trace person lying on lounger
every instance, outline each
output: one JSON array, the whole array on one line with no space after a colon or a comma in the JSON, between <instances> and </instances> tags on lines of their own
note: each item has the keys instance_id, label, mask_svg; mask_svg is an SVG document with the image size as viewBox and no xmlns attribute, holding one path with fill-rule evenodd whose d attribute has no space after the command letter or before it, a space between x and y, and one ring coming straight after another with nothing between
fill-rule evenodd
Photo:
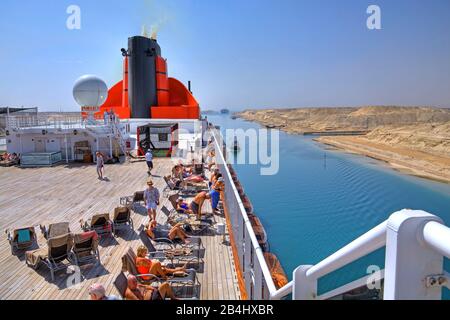
<instances>
[{"instance_id":1,"label":"person lying on lounger","mask_svg":"<svg viewBox=\"0 0 450 320\"><path fill-rule=\"evenodd\" d=\"M136 268L139 274L150 274L165 280L169 276L171 276L175 273L186 273L186 266L175 268L169 268L161 264L160 260L152 260L147 258L148 250L145 246L141 246L137 249ZM142 279L147 280L151 280L151 276L143 276Z\"/></svg>"},{"instance_id":2,"label":"person lying on lounger","mask_svg":"<svg viewBox=\"0 0 450 320\"><path fill-rule=\"evenodd\" d=\"M208 169L209 171L215 164L215 152L213 149L208 155L205 162Z\"/></svg>"},{"instance_id":3,"label":"person lying on lounger","mask_svg":"<svg viewBox=\"0 0 450 320\"><path fill-rule=\"evenodd\" d=\"M164 238L172 240L172 241L178 239L182 241L184 243L188 243L188 239L187 241L188 236L184 231L182 228L183 224L181 223L175 224L170 230L157 228L157 222L154 220L147 225L145 229L147 234L151 239Z\"/></svg>"},{"instance_id":4,"label":"person lying on lounger","mask_svg":"<svg viewBox=\"0 0 450 320\"><path fill-rule=\"evenodd\" d=\"M128 275L127 280L127 288L125 292L124 298L127 300L142 300L151 301L160 300L164 300L168 298L172 300L177 300L169 284L165 282L159 285L158 288L152 287L153 286L139 284L137 278L133 275Z\"/></svg>"},{"instance_id":5,"label":"person lying on lounger","mask_svg":"<svg viewBox=\"0 0 450 320\"><path fill-rule=\"evenodd\" d=\"M184 201L183 198L179 197L177 201L177 206L176 210L178 213L189 214L193 214L192 210L189 209L189 204Z\"/></svg>"},{"instance_id":6,"label":"person lying on lounger","mask_svg":"<svg viewBox=\"0 0 450 320\"><path fill-rule=\"evenodd\" d=\"M184 167L181 165L177 165L172 169L172 173L171 180L177 188L185 188L190 185L197 183L200 183L205 181L205 177L198 175L192 174L192 172L190 171L185 171Z\"/></svg>"}]
</instances>

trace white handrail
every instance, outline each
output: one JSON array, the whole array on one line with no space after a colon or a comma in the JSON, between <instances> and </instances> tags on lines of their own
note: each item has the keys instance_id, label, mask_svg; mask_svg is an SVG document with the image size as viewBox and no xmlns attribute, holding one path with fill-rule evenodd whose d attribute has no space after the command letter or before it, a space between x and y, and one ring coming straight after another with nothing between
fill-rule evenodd
<instances>
[{"instance_id":1,"label":"white handrail","mask_svg":"<svg viewBox=\"0 0 450 320\"><path fill-rule=\"evenodd\" d=\"M386 234L387 220L372 229L352 242L312 267L306 272L306 277L317 279L338 269L384 246L386 242Z\"/></svg>"},{"instance_id":2,"label":"white handrail","mask_svg":"<svg viewBox=\"0 0 450 320\"><path fill-rule=\"evenodd\" d=\"M423 239L427 245L448 258L450 258L450 228L440 223L435 221L431 221L426 224L423 229Z\"/></svg>"}]
</instances>

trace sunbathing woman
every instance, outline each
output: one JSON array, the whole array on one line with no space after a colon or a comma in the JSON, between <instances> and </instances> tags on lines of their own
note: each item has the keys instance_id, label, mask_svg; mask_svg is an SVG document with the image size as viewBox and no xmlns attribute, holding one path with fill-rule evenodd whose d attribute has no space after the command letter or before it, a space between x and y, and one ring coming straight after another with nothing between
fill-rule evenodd
<instances>
[{"instance_id":1,"label":"sunbathing woman","mask_svg":"<svg viewBox=\"0 0 450 320\"><path fill-rule=\"evenodd\" d=\"M177 201L177 206L176 210L178 213L189 214L193 214L192 210L189 209L189 204L185 202L184 201L180 196Z\"/></svg>"},{"instance_id":2,"label":"sunbathing woman","mask_svg":"<svg viewBox=\"0 0 450 320\"><path fill-rule=\"evenodd\" d=\"M178 272L185 272L186 270L185 266L176 268L170 268L163 266L159 260L152 260L147 258L148 251L145 246L141 246L137 249L136 268L139 274L151 274L157 277L164 279ZM147 280L151 280L151 276L145 277L145 276L141 279Z\"/></svg>"},{"instance_id":3,"label":"sunbathing woman","mask_svg":"<svg viewBox=\"0 0 450 320\"><path fill-rule=\"evenodd\" d=\"M170 230L157 228L157 223L154 219L151 223L146 226L146 232L148 236L152 239L154 239L163 238L172 240L179 239L184 243L188 243L187 239L188 235L183 231L182 227L183 223L179 223L173 226Z\"/></svg>"}]
</instances>

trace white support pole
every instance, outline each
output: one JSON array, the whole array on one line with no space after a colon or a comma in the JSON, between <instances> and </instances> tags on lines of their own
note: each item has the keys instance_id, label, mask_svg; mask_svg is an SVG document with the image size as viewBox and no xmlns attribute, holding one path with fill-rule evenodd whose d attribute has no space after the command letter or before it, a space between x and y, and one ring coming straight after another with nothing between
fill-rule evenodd
<instances>
[{"instance_id":1,"label":"white support pole","mask_svg":"<svg viewBox=\"0 0 450 320\"><path fill-rule=\"evenodd\" d=\"M110 157L112 160L113 154L112 141L112 137L113 136L109 135L109 145Z\"/></svg>"},{"instance_id":2,"label":"white support pole","mask_svg":"<svg viewBox=\"0 0 450 320\"><path fill-rule=\"evenodd\" d=\"M65 151L66 159L66 163L69 163L68 152L69 152L68 147L68 141L66 133L64 136L65 144Z\"/></svg>"},{"instance_id":3,"label":"white support pole","mask_svg":"<svg viewBox=\"0 0 450 320\"><path fill-rule=\"evenodd\" d=\"M22 135L23 134L19 133L19 137L20 153L21 157L23 154L23 148L22 139Z\"/></svg>"},{"instance_id":4,"label":"white support pole","mask_svg":"<svg viewBox=\"0 0 450 320\"><path fill-rule=\"evenodd\" d=\"M442 288L438 286L426 286L426 277L433 275L438 275L443 273L443 255L434 250L425 244L423 240L423 231L424 227L428 222L433 221L442 222L439 218L424 211L405 210L394 213L388 220L387 231L386 252L385 267L384 300L441 300Z\"/></svg>"},{"instance_id":5,"label":"white support pole","mask_svg":"<svg viewBox=\"0 0 450 320\"><path fill-rule=\"evenodd\" d=\"M316 299L317 295L317 278L312 278L307 276L307 271L314 266L310 265L303 265L295 269L293 273L293 283L292 294L293 300L312 300Z\"/></svg>"}]
</instances>

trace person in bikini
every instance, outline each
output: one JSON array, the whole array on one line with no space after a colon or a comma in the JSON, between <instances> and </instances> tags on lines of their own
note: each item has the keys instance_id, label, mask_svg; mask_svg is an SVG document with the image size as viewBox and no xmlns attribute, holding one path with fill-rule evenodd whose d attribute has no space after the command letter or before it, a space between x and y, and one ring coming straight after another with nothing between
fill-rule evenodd
<instances>
[{"instance_id":1,"label":"person in bikini","mask_svg":"<svg viewBox=\"0 0 450 320\"><path fill-rule=\"evenodd\" d=\"M145 246L140 246L137 250L137 257L135 262L138 273L143 275L150 274L162 279L166 279L170 276L172 276L176 273L186 273L186 266L175 268L170 268L163 266L159 260L152 260L147 258L148 250ZM142 279L146 280L150 280L153 278L150 276L142 276Z\"/></svg>"},{"instance_id":2,"label":"person in bikini","mask_svg":"<svg viewBox=\"0 0 450 320\"><path fill-rule=\"evenodd\" d=\"M178 213L189 214L193 214L192 210L189 209L189 204L185 202L184 201L180 196L177 201L177 206L176 210Z\"/></svg>"},{"instance_id":3,"label":"person in bikini","mask_svg":"<svg viewBox=\"0 0 450 320\"><path fill-rule=\"evenodd\" d=\"M165 282L161 284L157 288L147 285L139 284L137 278L133 275L129 275L127 278L127 288L123 297L127 300L143 300L147 301L164 300L168 298L172 300L178 300L174 294L172 289L169 284Z\"/></svg>"}]
</instances>

